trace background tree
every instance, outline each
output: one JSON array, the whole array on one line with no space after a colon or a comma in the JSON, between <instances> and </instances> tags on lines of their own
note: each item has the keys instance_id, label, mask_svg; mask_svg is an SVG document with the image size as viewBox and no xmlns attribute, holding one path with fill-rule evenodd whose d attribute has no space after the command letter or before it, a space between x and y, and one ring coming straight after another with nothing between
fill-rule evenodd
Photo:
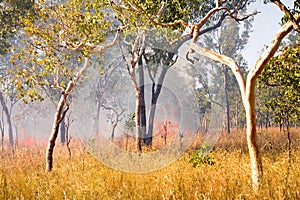
<instances>
[{"instance_id":1,"label":"background tree","mask_svg":"<svg viewBox=\"0 0 300 200\"><path fill-rule=\"evenodd\" d=\"M247 42L249 36L250 22L249 20L243 22L244 30L240 30L240 25L236 21L232 20L225 20L222 27L219 29L212 31L210 35L204 35L201 41L205 48L212 49L217 52L235 58L239 64L243 74L246 70L246 64L241 53ZM235 78L233 74L229 71L227 67L223 65L219 65L216 67L214 67L215 64L211 62L207 62L208 65L212 66L210 70L209 66L208 69L213 76L215 80L211 83L215 86L211 86L209 90L215 94L214 99L210 99L216 103L220 106L220 112L224 112L224 128L229 134L230 132L231 123L237 124L237 122L232 122L232 118L238 118L236 104L241 104L240 95L237 83ZM223 90L220 90L220 85L222 85ZM218 78L223 76L223 79ZM234 110L236 112L231 112Z\"/></svg>"},{"instance_id":2,"label":"background tree","mask_svg":"<svg viewBox=\"0 0 300 200\"><path fill-rule=\"evenodd\" d=\"M172 42L174 46L170 52L176 53L181 46L188 40L192 39L192 35L191 32L185 35L184 30L186 26L191 27L184 21L196 21L205 15L215 5L215 1L176 1L171 3L162 1L123 1L121 2L115 2L116 7L116 11L118 14L118 18L123 25L129 25L141 28L142 26L150 28L154 25L165 35L171 40L178 37L178 35L183 35L181 38ZM244 9L252 1L239 1L232 3L227 3L228 9L220 14L216 16L212 19L208 18L205 21L210 20L211 23L208 23L200 32L201 35L206 33L221 26L222 22L230 15L236 15L238 11ZM144 135L146 131L146 124L143 101L143 98L136 98L140 106L137 106L136 113L137 124L141 124L136 126L138 132L140 136ZM151 117L149 120L149 127L147 136L148 144L151 145L152 137L152 130ZM131 60L131 64L137 65L138 61L142 65L142 60L139 60L140 56L130 56L135 59L135 61ZM139 89L136 84L135 88L137 88L136 93L141 97L143 97L143 86ZM131 48L130 52L139 55L137 52L143 48L139 47L134 50ZM139 70L141 79L143 79L143 70ZM156 90L157 98L160 90ZM129 30L133 30L135 28L129 28ZM148 49L148 44L144 48ZM173 56L169 56L169 58L173 59ZM139 69L144 66L140 65ZM140 55L144 52L140 51ZM155 110L155 106L153 107L153 111ZM136 41L136 44L141 43ZM151 24L148 24L150 20ZM154 105L156 101L153 101Z\"/></svg>"},{"instance_id":3,"label":"background tree","mask_svg":"<svg viewBox=\"0 0 300 200\"><path fill-rule=\"evenodd\" d=\"M290 134L289 131L290 123L298 121L300 114L300 67L299 63L300 59L300 50L299 45L297 40L294 46L286 46L279 52L277 56L273 57L265 68L261 75L259 77L258 88L267 89L269 93L265 94L266 96L264 104L268 109L274 113L275 122L284 124L287 130L288 135Z\"/></svg>"},{"instance_id":4,"label":"background tree","mask_svg":"<svg viewBox=\"0 0 300 200\"><path fill-rule=\"evenodd\" d=\"M11 114L10 107L9 109L9 104L13 105L14 103L9 101L13 99L14 94L11 89L13 88L13 83L12 83L8 72L8 68L10 67L9 61L9 57L12 50L11 46L19 40L15 37L18 35L18 30L23 27L23 22L22 24L21 18L25 16L27 12L32 12L33 0L18 1L20 0L15 0L13 1L0 1L0 28L1 26L0 35L0 65L1 69L0 74L0 81L1 87L0 96L0 100L6 119L8 127L8 134L9 138L10 146L14 146L13 129ZM4 128L3 130L3 137L4 135Z\"/></svg>"}]
</instances>

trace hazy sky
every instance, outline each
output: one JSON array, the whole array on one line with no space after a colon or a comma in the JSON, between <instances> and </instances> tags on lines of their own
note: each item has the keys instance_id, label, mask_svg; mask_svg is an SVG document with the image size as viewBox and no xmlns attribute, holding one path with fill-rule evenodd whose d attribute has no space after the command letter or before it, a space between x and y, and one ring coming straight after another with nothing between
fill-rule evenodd
<instances>
[{"instance_id":1,"label":"hazy sky","mask_svg":"<svg viewBox=\"0 0 300 200\"><path fill-rule=\"evenodd\" d=\"M264 46L269 44L277 31L280 27L279 23L283 15L279 8L273 4L269 3L264 5L263 0L259 0L251 6L249 12L252 10L256 10L262 12L255 16L253 28L253 32L251 33L249 42L245 49L242 52L249 65L249 69L253 67L260 53ZM293 0L281 0L286 5L291 7L293 4Z\"/></svg>"}]
</instances>

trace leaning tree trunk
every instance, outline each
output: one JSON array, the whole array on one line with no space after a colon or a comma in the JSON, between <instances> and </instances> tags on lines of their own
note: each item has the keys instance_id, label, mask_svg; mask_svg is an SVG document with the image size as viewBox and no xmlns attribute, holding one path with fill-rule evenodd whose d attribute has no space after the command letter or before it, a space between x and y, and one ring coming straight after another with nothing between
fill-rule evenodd
<instances>
[{"instance_id":1,"label":"leaning tree trunk","mask_svg":"<svg viewBox=\"0 0 300 200\"><path fill-rule=\"evenodd\" d=\"M67 96L68 95L64 92L61 96L56 109L57 109L55 115L54 119L50 136L46 152L46 171L52 171L53 165L53 153L55 145L55 142L58 135L59 130L59 126L63 118L66 111L64 113L63 109L66 103Z\"/></svg>"},{"instance_id":2,"label":"leaning tree trunk","mask_svg":"<svg viewBox=\"0 0 300 200\"><path fill-rule=\"evenodd\" d=\"M55 114L51 132L48 143L46 151L46 171L52 171L53 165L53 153L55 145L59 130L59 126L61 122L69 108L69 107L66 102L68 96L72 91L76 83L80 77L88 67L88 59L85 59L85 62L83 66L77 73L73 79L74 80L69 81L69 82L65 90L63 91L59 101L57 105L56 112ZM65 110L62 109L66 106Z\"/></svg>"},{"instance_id":3,"label":"leaning tree trunk","mask_svg":"<svg viewBox=\"0 0 300 200\"><path fill-rule=\"evenodd\" d=\"M3 94L0 90L0 99L4 112L5 113L8 127L8 131L9 141L12 148L14 146L13 131L11 119L11 116L6 104L4 98Z\"/></svg>"}]
</instances>

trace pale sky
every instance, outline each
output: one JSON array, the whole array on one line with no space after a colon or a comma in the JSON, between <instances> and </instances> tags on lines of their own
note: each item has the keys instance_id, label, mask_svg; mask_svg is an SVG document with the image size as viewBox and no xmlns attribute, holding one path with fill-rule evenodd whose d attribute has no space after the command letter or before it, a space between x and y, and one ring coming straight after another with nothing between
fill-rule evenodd
<instances>
[{"instance_id":1,"label":"pale sky","mask_svg":"<svg viewBox=\"0 0 300 200\"><path fill-rule=\"evenodd\" d=\"M279 31L281 18L283 15L277 6L271 3L265 4L264 5L263 0L259 0L259 1L255 3L250 7L249 12L252 10L256 10L262 12L255 16L255 19L253 25L253 31L250 35L250 38L247 46L242 52L245 58L248 62L249 69L253 67L256 61L265 45L268 45L271 41L276 32ZM293 3L293 0L281 0L286 5L292 7Z\"/></svg>"}]
</instances>

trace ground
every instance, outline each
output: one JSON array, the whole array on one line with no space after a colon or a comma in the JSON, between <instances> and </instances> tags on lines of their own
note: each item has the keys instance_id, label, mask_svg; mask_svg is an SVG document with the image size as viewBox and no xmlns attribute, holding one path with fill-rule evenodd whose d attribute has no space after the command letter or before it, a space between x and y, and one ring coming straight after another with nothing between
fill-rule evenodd
<instances>
[{"instance_id":1,"label":"ground","mask_svg":"<svg viewBox=\"0 0 300 200\"><path fill-rule=\"evenodd\" d=\"M167 167L154 172L143 174L126 173L114 170L104 165L86 151L84 147L75 141L71 141L72 157L70 158L65 146L57 146L54 155L54 171L45 173L45 147L25 147L19 146L12 151L5 148L1 155L0 170L0 199L286 199L300 199L300 129L292 129L292 156L289 160L287 148L287 138L285 133L281 133L276 129L266 131L261 130L259 134L260 148L263 156L264 176L259 194L253 194L251 187L251 178L248 153L243 131L239 131L229 135L223 135L220 139L210 155L214 158L215 165L202 164L195 168L189 163L194 151L201 143L201 136L199 136L190 150L183 154L181 158Z\"/></svg>"}]
</instances>

